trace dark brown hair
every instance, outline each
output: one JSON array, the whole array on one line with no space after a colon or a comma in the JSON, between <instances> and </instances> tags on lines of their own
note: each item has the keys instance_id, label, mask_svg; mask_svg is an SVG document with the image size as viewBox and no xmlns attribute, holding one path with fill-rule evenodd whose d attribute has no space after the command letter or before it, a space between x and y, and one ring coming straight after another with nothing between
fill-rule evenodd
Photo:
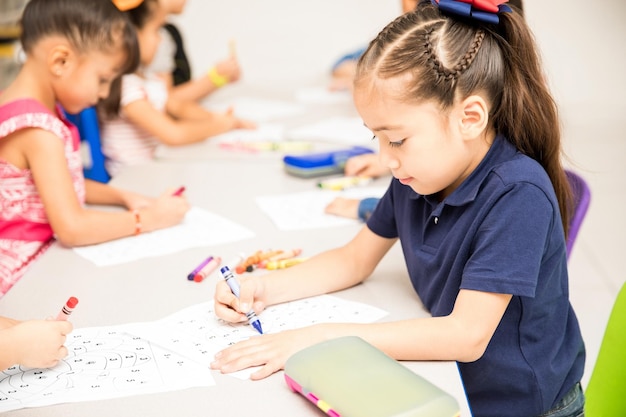
<instances>
[{"instance_id":1,"label":"dark brown hair","mask_svg":"<svg viewBox=\"0 0 626 417\"><path fill-rule=\"evenodd\" d=\"M107 119L114 118L118 116L120 108L121 96L121 89L122 77L120 76L113 81L111 85L109 96L99 102L97 107L99 119L103 121ZM135 8L125 11L124 13L135 29L142 29L154 14L158 7L158 0L144 0ZM139 64L139 51L137 60ZM135 71L138 65L132 70Z\"/></svg>"},{"instance_id":2,"label":"dark brown hair","mask_svg":"<svg viewBox=\"0 0 626 417\"><path fill-rule=\"evenodd\" d=\"M135 30L125 15L114 6L111 0L30 0L24 10L21 20L21 44L26 53L31 52L35 44L45 37L53 35L65 37L80 54L92 50L110 52L122 49L126 54L126 60L123 73L133 72L137 67L139 60L139 50Z\"/></svg>"},{"instance_id":3,"label":"dark brown hair","mask_svg":"<svg viewBox=\"0 0 626 417\"><path fill-rule=\"evenodd\" d=\"M359 62L355 79L355 87L376 79L387 79L401 76L408 81L400 99L415 102L431 100L440 104L442 110L448 109L457 97L462 99L477 93L486 99L490 107L490 123L497 132L502 134L521 152L539 162L546 171L554 187L559 204L564 229L567 236L572 203L571 190L561 162L562 153L559 118L556 104L548 89L533 36L524 19L516 11L499 14L500 23L496 25L477 23L443 15L430 0L419 2L415 11L402 15L385 27L371 43Z\"/></svg>"}]
</instances>

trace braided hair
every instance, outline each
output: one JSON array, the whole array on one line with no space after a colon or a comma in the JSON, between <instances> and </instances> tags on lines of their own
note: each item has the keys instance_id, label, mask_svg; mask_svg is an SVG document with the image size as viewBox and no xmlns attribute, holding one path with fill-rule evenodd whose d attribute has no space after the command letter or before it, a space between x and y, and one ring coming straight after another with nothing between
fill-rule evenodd
<instances>
[{"instance_id":1,"label":"braided hair","mask_svg":"<svg viewBox=\"0 0 626 417\"><path fill-rule=\"evenodd\" d=\"M444 113L456 102L478 93L489 105L489 126L507 138L518 150L539 162L550 177L559 203L564 231L567 235L572 204L572 193L561 161L562 151L558 110L547 86L533 36L522 16L516 11L499 14L499 24L483 23L445 15L429 0L422 0L413 11L398 17L384 28L371 42L359 61L354 80L355 88L373 88L375 81L396 78L404 82L402 90L395 92L398 100L410 103L436 102Z\"/></svg>"}]
</instances>

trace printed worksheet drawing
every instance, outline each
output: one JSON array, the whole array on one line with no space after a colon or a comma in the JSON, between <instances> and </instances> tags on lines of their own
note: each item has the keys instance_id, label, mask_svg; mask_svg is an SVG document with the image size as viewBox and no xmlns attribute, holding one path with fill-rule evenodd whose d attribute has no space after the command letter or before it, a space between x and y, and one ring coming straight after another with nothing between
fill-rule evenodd
<instances>
[{"instance_id":1,"label":"printed worksheet drawing","mask_svg":"<svg viewBox=\"0 0 626 417\"><path fill-rule=\"evenodd\" d=\"M154 257L177 252L190 248L222 244L246 239L254 237L254 232L226 218L196 207L192 207L181 224L176 226L130 237L99 244L74 248L75 252L99 266L113 265L132 261L143 258Z\"/></svg>"},{"instance_id":2,"label":"printed worksheet drawing","mask_svg":"<svg viewBox=\"0 0 626 417\"><path fill-rule=\"evenodd\" d=\"M188 307L158 321L147 323L136 323L129 331L175 352L208 366L217 352L240 341L259 335L248 323L228 323L216 317L213 307L213 302L207 302ZM259 316L265 334L277 333L281 331L299 328L318 323L342 322L367 323L376 321L388 314L385 310L364 304L345 300L328 294L267 307ZM251 371L244 371L236 376L246 379Z\"/></svg>"},{"instance_id":3,"label":"printed worksheet drawing","mask_svg":"<svg viewBox=\"0 0 626 417\"><path fill-rule=\"evenodd\" d=\"M215 385L211 372L207 367L157 345L152 342L128 333L125 325L108 327L75 329L67 337L66 345L69 355L52 369L39 369L14 366L0 373L0 412L61 403L96 400L159 392L185 389L190 387Z\"/></svg>"}]
</instances>

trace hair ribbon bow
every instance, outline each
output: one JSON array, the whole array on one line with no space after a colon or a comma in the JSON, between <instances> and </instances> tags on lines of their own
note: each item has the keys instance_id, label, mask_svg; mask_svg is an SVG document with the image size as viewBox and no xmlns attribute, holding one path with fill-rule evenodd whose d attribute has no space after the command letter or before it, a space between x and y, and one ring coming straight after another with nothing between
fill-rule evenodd
<instances>
[{"instance_id":1,"label":"hair ribbon bow","mask_svg":"<svg viewBox=\"0 0 626 417\"><path fill-rule=\"evenodd\" d=\"M511 8L505 4L508 0L430 0L434 5L438 6L440 10L446 13L455 15L485 23L498 24L499 20L498 13L512 12Z\"/></svg>"},{"instance_id":2,"label":"hair ribbon bow","mask_svg":"<svg viewBox=\"0 0 626 417\"><path fill-rule=\"evenodd\" d=\"M144 0L112 0L112 1L117 8L121 11L127 11L135 8L139 6L143 1Z\"/></svg>"}]
</instances>

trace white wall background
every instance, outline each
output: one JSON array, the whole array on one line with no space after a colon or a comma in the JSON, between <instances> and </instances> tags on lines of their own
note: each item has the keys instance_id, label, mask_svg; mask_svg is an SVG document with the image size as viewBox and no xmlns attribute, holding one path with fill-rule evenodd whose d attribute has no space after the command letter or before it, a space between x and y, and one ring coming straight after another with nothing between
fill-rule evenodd
<instances>
[{"instance_id":1,"label":"white wall background","mask_svg":"<svg viewBox=\"0 0 626 417\"><path fill-rule=\"evenodd\" d=\"M236 0L232 1L188 0L184 13L174 18L183 33L192 67L197 75L205 71L216 61L227 55L229 39L235 39L246 84L311 83L326 75L333 61L344 53L364 45L401 11L399 0ZM622 0L525 0L526 16L541 46L548 75L555 95L565 112L585 113L578 106L601 106L611 116L623 114L626 89L622 76L625 51L624 23L626 19L626 3Z\"/></svg>"},{"instance_id":2,"label":"white wall background","mask_svg":"<svg viewBox=\"0 0 626 417\"><path fill-rule=\"evenodd\" d=\"M228 55L228 43L231 38L235 40L246 83L252 84L309 82L327 74L332 62L343 54L366 44L387 23L400 13L400 1L390 0L323 0L313 1L291 0L240 0L230 1L188 0L184 13L175 19L183 33L193 70L198 75L206 70L215 62Z\"/></svg>"}]
</instances>

